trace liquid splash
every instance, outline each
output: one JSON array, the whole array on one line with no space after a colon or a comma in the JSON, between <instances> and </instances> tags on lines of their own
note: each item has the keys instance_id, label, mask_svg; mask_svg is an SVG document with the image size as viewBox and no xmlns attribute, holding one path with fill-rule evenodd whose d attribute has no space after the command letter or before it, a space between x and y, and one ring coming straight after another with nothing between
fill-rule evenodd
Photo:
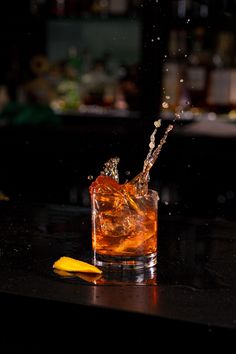
<instances>
[{"instance_id":1,"label":"liquid splash","mask_svg":"<svg viewBox=\"0 0 236 354\"><path fill-rule=\"evenodd\" d=\"M118 184L119 182L119 176L118 167L117 167L120 160L120 158L118 157L114 157L110 159L109 158L109 162L108 160L104 165L104 169L99 173L102 175L108 176L113 178Z\"/></svg>"},{"instance_id":2,"label":"liquid splash","mask_svg":"<svg viewBox=\"0 0 236 354\"><path fill-rule=\"evenodd\" d=\"M137 175L130 181L128 181L124 184L122 188L122 192L126 194L126 197L128 194L137 195L146 195L148 192L148 185L150 178L149 173L151 169L155 163L161 151L163 146L166 142L169 132L175 127L171 124L169 124L166 129L164 134L156 148L155 136L158 129L161 125L161 121L160 119L154 122L155 128L150 137L149 150L144 162L142 171ZM107 161L104 165L104 169L100 173L101 175L108 176L115 180L119 184L119 175L117 166L120 160L119 157L113 157Z\"/></svg>"},{"instance_id":3,"label":"liquid splash","mask_svg":"<svg viewBox=\"0 0 236 354\"><path fill-rule=\"evenodd\" d=\"M161 125L161 120L157 120L159 121L154 122L155 128L152 134L151 134L149 146L150 149L144 162L143 168L142 172L137 175L132 181L128 182L134 186L138 195L144 195L148 193L148 185L150 178L149 174L150 170L153 166L157 159L161 151L163 146L166 142L169 132L175 127L171 124L168 125L163 136L160 141L157 147L155 149L155 137L157 130Z\"/></svg>"}]
</instances>

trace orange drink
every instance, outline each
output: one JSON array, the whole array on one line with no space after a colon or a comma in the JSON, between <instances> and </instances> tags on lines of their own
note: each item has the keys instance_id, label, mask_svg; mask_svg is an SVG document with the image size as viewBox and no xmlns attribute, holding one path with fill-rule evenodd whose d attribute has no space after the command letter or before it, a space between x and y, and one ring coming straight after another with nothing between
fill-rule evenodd
<instances>
[{"instance_id":1,"label":"orange drink","mask_svg":"<svg viewBox=\"0 0 236 354\"><path fill-rule=\"evenodd\" d=\"M92 243L94 254L94 262L99 266L104 266L121 269L128 269L132 268L137 269L150 267L156 265L157 247L157 216L158 194L155 190L148 190L148 193L144 195L136 195L128 183L121 185L109 176L99 176L90 188L92 207Z\"/></svg>"}]
</instances>

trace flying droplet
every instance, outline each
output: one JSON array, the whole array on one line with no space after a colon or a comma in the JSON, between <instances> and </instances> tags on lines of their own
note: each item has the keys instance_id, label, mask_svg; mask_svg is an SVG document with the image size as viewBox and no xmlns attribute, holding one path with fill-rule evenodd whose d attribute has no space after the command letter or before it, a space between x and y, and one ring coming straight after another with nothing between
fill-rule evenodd
<instances>
[{"instance_id":1,"label":"flying droplet","mask_svg":"<svg viewBox=\"0 0 236 354\"><path fill-rule=\"evenodd\" d=\"M182 118L180 117L182 116L178 113L175 113L175 117L178 119Z\"/></svg>"},{"instance_id":2,"label":"flying droplet","mask_svg":"<svg viewBox=\"0 0 236 354\"><path fill-rule=\"evenodd\" d=\"M93 180L94 177L91 175L90 175L86 178L89 180Z\"/></svg>"},{"instance_id":3,"label":"flying droplet","mask_svg":"<svg viewBox=\"0 0 236 354\"><path fill-rule=\"evenodd\" d=\"M169 104L167 102L163 102L162 105L163 109L164 107L165 109L169 107Z\"/></svg>"},{"instance_id":4,"label":"flying droplet","mask_svg":"<svg viewBox=\"0 0 236 354\"><path fill-rule=\"evenodd\" d=\"M157 129L158 128L161 126L161 119L160 119L156 121L155 120L154 125Z\"/></svg>"}]
</instances>

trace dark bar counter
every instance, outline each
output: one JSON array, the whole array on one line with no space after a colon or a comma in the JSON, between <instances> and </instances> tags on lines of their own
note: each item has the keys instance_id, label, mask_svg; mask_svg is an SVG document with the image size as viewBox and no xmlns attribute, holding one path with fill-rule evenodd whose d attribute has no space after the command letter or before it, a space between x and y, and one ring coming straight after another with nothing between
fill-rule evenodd
<instances>
[{"instance_id":1,"label":"dark bar counter","mask_svg":"<svg viewBox=\"0 0 236 354\"><path fill-rule=\"evenodd\" d=\"M182 348L187 345L187 338L195 338L196 346L203 337L215 343L212 338L234 337L236 333L236 222L217 218L206 219L180 216L160 210L158 238L158 266L145 272L105 272L99 277L81 273L64 275L54 271L51 265L61 256L69 256L92 263L90 219L90 209L70 205L19 203L8 201L0 201L0 277L2 337L1 347L6 349L2 353L14 353L21 348L30 353L47 353L66 352L61 348L74 348L79 352L85 353L100 347L105 351L109 348L105 339L109 337L116 349L124 347L124 341L134 349L144 342L146 349L154 348L162 342L171 345L165 341L177 334L182 343ZM83 346L88 349L81 352Z\"/></svg>"}]
</instances>

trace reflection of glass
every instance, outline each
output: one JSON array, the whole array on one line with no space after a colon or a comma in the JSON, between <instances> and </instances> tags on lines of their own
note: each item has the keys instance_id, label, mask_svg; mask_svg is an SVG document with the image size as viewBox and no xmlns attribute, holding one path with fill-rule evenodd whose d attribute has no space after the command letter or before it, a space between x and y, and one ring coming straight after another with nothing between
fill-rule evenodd
<instances>
[{"instance_id":1,"label":"reflection of glass","mask_svg":"<svg viewBox=\"0 0 236 354\"><path fill-rule=\"evenodd\" d=\"M157 215L158 193L150 189L147 195L139 196L132 196L127 197L127 194L121 193L106 193L92 192L92 241L94 253L94 263L103 267L109 267L117 269L139 269L151 267L156 264L157 244Z\"/></svg>"},{"instance_id":2,"label":"reflection of glass","mask_svg":"<svg viewBox=\"0 0 236 354\"><path fill-rule=\"evenodd\" d=\"M157 283L157 272L156 267L151 267L144 270L143 269L134 271L114 271L109 272L104 271L99 278L95 280L95 284L98 285L152 285L156 285Z\"/></svg>"},{"instance_id":3,"label":"reflection of glass","mask_svg":"<svg viewBox=\"0 0 236 354\"><path fill-rule=\"evenodd\" d=\"M151 267L144 270L143 269L134 271L125 271L127 272L120 271L105 271L101 274L97 274L77 272L70 272L54 269L53 272L61 278L65 280L65 279L73 281L77 281L79 280L86 284L99 285L128 285L126 286L135 285L157 285L157 271L156 267Z\"/></svg>"}]
</instances>

